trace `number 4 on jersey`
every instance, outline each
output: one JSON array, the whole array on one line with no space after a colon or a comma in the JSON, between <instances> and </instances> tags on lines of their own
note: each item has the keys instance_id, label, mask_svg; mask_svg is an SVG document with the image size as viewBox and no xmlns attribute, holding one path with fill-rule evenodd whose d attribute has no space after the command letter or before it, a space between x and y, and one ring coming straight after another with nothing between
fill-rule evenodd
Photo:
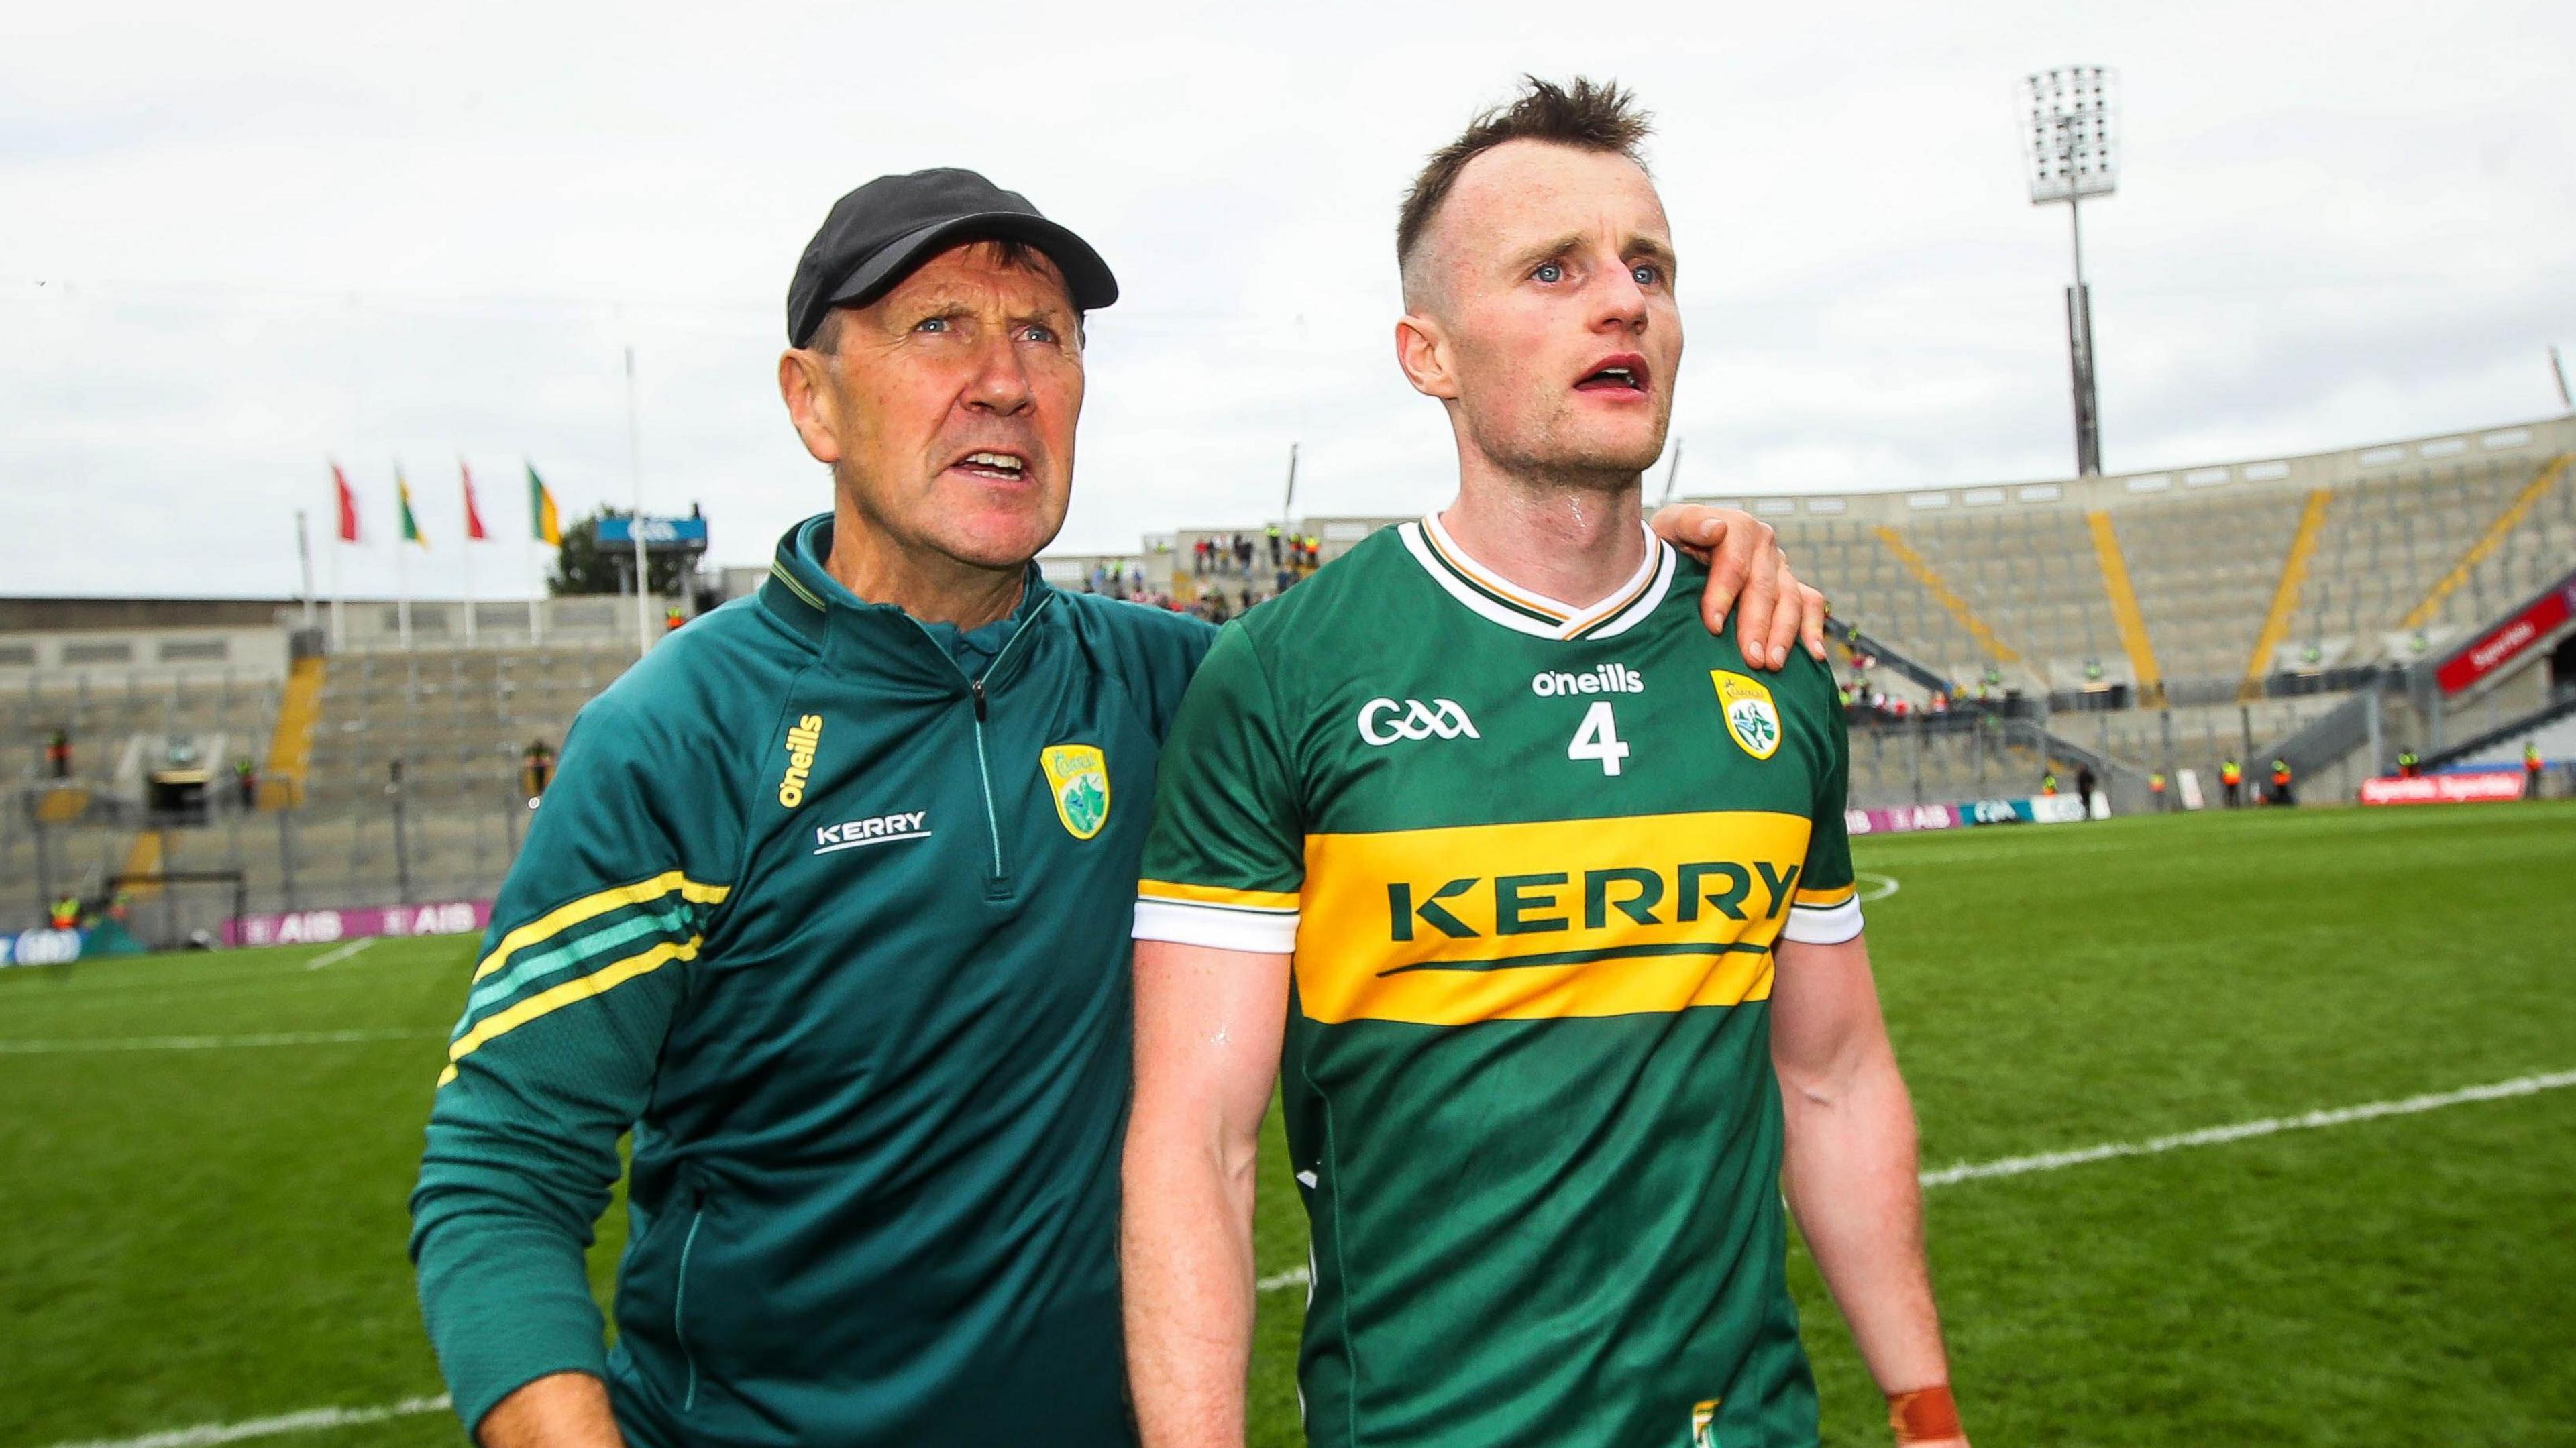
<instances>
[{"instance_id":1,"label":"number 4 on jersey","mask_svg":"<svg viewBox=\"0 0 2576 1448\"><path fill-rule=\"evenodd\" d=\"M1630 746L1617 737L1612 703L1600 700L1590 706L1567 750L1569 760L1598 760L1605 775L1616 776L1621 773L1621 761L1630 753Z\"/></svg>"}]
</instances>

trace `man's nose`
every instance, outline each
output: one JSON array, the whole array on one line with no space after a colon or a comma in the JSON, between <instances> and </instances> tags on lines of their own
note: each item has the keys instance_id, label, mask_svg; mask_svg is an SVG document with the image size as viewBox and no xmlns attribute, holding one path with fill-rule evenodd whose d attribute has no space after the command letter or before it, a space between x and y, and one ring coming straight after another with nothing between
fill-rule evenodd
<instances>
[{"instance_id":1,"label":"man's nose","mask_svg":"<svg viewBox=\"0 0 2576 1448\"><path fill-rule=\"evenodd\" d=\"M1593 323L1596 330L1623 329L1635 332L1644 328L1648 318L1647 298L1626 260L1615 260L1597 273L1601 279L1596 288L1596 310Z\"/></svg>"},{"instance_id":2,"label":"man's nose","mask_svg":"<svg viewBox=\"0 0 2576 1448\"><path fill-rule=\"evenodd\" d=\"M970 379L964 399L965 405L974 410L1006 416L1021 414L1033 404L1034 396L1025 366L1007 331L987 341L977 351L975 372Z\"/></svg>"}]
</instances>

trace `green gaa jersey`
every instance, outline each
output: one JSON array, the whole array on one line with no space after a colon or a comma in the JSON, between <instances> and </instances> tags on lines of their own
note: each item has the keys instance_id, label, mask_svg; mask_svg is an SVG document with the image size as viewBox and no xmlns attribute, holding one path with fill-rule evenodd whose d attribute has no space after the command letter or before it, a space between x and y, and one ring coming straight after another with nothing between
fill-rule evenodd
<instances>
[{"instance_id":1,"label":"green gaa jersey","mask_svg":"<svg viewBox=\"0 0 2576 1448\"><path fill-rule=\"evenodd\" d=\"M1294 957L1282 1076L1289 1147L1312 1227L1313 1279L1300 1365L1309 1442L1321 1448L1814 1444L1817 1408L1785 1279L1780 1104L1765 1015L1777 941L1843 942L1861 930L1843 818L1847 740L1828 671L1800 655L1769 686L1749 673L1731 634L1708 635L1696 609L1702 570L1649 535L1641 570L1606 601L1580 610L1532 594L1478 568L1431 518L1375 535L1311 580L1225 628L1190 687L1162 756L1137 912L1138 937Z\"/></svg>"}]
</instances>

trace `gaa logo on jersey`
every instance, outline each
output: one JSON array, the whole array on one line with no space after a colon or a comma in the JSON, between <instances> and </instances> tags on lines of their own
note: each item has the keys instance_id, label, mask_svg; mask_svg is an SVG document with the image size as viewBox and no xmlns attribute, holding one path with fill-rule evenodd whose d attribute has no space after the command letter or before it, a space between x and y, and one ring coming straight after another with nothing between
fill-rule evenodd
<instances>
[{"instance_id":1,"label":"gaa logo on jersey","mask_svg":"<svg viewBox=\"0 0 2576 1448\"><path fill-rule=\"evenodd\" d=\"M1715 669L1710 672L1728 729L1737 744L1758 761L1771 758L1781 742L1782 724L1770 692L1763 684L1747 676Z\"/></svg>"},{"instance_id":2,"label":"gaa logo on jersey","mask_svg":"<svg viewBox=\"0 0 2576 1448\"><path fill-rule=\"evenodd\" d=\"M1481 738L1465 708L1449 698L1436 698L1427 705L1420 700L1379 697L1369 700L1358 713L1358 730L1366 744L1379 748L1402 741L1417 741L1429 739Z\"/></svg>"},{"instance_id":3,"label":"gaa logo on jersey","mask_svg":"<svg viewBox=\"0 0 2576 1448\"><path fill-rule=\"evenodd\" d=\"M1085 841L1096 836L1105 825L1110 805L1109 780L1103 751L1091 745L1061 744L1044 747L1040 760L1060 822L1074 838Z\"/></svg>"},{"instance_id":4,"label":"gaa logo on jersey","mask_svg":"<svg viewBox=\"0 0 2576 1448\"><path fill-rule=\"evenodd\" d=\"M1713 1426L1720 1400L1711 1399L1695 1403L1691 1411L1691 1433L1690 1442L1693 1448L1718 1448Z\"/></svg>"}]
</instances>

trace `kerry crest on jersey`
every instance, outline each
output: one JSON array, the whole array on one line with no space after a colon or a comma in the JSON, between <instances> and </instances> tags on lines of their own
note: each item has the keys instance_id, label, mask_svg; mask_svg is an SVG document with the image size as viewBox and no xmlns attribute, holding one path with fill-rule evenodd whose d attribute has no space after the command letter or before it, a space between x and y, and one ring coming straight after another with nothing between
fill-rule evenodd
<instances>
[{"instance_id":1,"label":"kerry crest on jersey","mask_svg":"<svg viewBox=\"0 0 2576 1448\"><path fill-rule=\"evenodd\" d=\"M1768 687L1748 676L1723 670L1710 671L1730 736L1755 759L1768 760L1777 750L1783 737L1780 717Z\"/></svg>"},{"instance_id":2,"label":"kerry crest on jersey","mask_svg":"<svg viewBox=\"0 0 2576 1448\"><path fill-rule=\"evenodd\" d=\"M1110 807L1109 781L1103 751L1091 745L1061 744L1044 747L1040 760L1061 824L1075 839L1088 840L1097 835L1105 825Z\"/></svg>"}]
</instances>

